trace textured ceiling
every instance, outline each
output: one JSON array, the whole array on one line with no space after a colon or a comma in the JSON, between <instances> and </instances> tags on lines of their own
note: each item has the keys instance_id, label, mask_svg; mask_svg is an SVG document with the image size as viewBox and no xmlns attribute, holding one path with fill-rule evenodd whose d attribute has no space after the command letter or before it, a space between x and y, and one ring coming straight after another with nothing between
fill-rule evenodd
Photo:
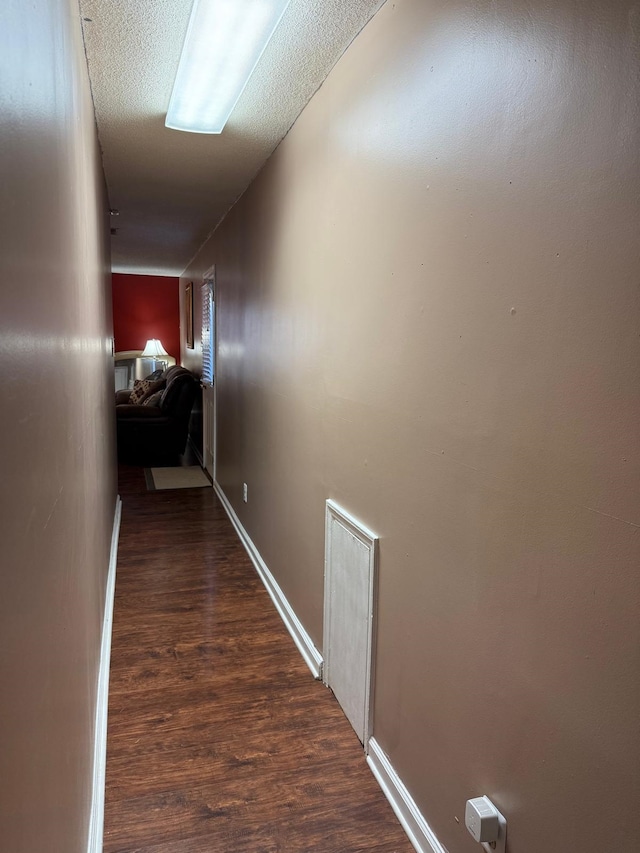
<instances>
[{"instance_id":1,"label":"textured ceiling","mask_svg":"<svg viewBox=\"0 0 640 853\"><path fill-rule=\"evenodd\" d=\"M112 263L114 271L179 275L236 199L244 191L357 33L379 8L384 0L292 0L221 136L184 133L164 128L164 121L193 0L80 0L87 59L110 203L121 214L111 222L118 232L112 239Z\"/></svg>"}]
</instances>

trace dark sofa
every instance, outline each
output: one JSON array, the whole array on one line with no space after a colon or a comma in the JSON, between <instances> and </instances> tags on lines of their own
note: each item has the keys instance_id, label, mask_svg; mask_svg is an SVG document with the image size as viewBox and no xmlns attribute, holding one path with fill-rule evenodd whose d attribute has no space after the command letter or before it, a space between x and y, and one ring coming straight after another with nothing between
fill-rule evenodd
<instances>
[{"instance_id":1,"label":"dark sofa","mask_svg":"<svg viewBox=\"0 0 640 853\"><path fill-rule=\"evenodd\" d=\"M199 386L191 371L177 365L169 368L157 381L149 379L150 386L143 388L137 382L135 390L139 397L138 402L130 402L132 391L116 391L116 409L118 456L121 462L132 464L151 464L172 461L185 450L188 433L189 419Z\"/></svg>"}]
</instances>

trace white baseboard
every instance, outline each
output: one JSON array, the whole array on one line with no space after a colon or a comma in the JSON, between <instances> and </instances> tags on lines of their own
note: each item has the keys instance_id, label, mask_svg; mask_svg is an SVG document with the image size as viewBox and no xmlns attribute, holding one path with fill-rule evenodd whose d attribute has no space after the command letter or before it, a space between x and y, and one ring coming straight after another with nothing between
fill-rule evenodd
<instances>
[{"instance_id":1,"label":"white baseboard","mask_svg":"<svg viewBox=\"0 0 640 853\"><path fill-rule=\"evenodd\" d=\"M278 584L266 565L254 544L238 518L220 485L214 481L214 487L219 498L255 568L277 609L284 623L292 637L297 647L316 679L321 679L323 660L322 656L313 643L311 638L296 615Z\"/></svg>"},{"instance_id":2,"label":"white baseboard","mask_svg":"<svg viewBox=\"0 0 640 853\"><path fill-rule=\"evenodd\" d=\"M109 676L112 626L118 544L122 507L122 501L118 495L115 510L105 598L96 707L95 728L93 785L88 845L88 853L102 853L103 847L106 758Z\"/></svg>"},{"instance_id":3,"label":"white baseboard","mask_svg":"<svg viewBox=\"0 0 640 853\"><path fill-rule=\"evenodd\" d=\"M367 763L398 818L410 841L418 853L448 853L422 815L408 791L374 737L368 740ZM274 578L236 514L220 485L215 480L213 486L224 508L256 570L274 603L284 623L315 678L322 679L323 659Z\"/></svg>"},{"instance_id":4,"label":"white baseboard","mask_svg":"<svg viewBox=\"0 0 640 853\"><path fill-rule=\"evenodd\" d=\"M372 737L369 741L367 760L369 766L405 831L412 844L418 853L447 853L446 849L439 841L431 828L420 812L411 796L376 740Z\"/></svg>"}]
</instances>

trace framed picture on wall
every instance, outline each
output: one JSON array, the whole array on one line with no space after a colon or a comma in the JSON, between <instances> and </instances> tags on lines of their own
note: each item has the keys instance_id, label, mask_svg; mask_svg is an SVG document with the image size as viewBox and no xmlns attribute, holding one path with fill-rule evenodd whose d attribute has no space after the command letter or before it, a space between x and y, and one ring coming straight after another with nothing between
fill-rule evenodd
<instances>
[{"instance_id":1,"label":"framed picture on wall","mask_svg":"<svg viewBox=\"0 0 640 853\"><path fill-rule=\"evenodd\" d=\"M194 348L193 317L193 283L189 282L186 286L185 311L185 329L186 347L192 349Z\"/></svg>"}]
</instances>

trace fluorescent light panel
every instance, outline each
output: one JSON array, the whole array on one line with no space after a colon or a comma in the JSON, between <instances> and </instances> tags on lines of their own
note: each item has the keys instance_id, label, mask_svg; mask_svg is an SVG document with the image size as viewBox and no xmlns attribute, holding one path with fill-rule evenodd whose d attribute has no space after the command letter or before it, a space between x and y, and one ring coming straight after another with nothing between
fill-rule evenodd
<instances>
[{"instance_id":1,"label":"fluorescent light panel","mask_svg":"<svg viewBox=\"0 0 640 853\"><path fill-rule=\"evenodd\" d=\"M170 128L190 132L216 134L221 133L256 65L278 24L290 0L194 0L192 11L166 118L165 125Z\"/></svg>"}]
</instances>

